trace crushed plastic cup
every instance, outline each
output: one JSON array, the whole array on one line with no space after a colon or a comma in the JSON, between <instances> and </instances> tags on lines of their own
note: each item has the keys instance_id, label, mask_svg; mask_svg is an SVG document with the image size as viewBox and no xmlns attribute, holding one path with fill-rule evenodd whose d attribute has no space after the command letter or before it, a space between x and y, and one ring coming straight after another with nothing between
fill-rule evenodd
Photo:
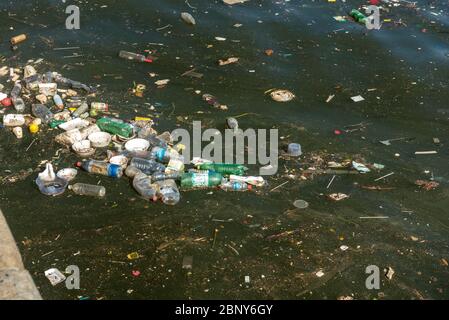
<instances>
[{"instance_id":1,"label":"crushed plastic cup","mask_svg":"<svg viewBox=\"0 0 449 320\"><path fill-rule=\"evenodd\" d=\"M298 156L302 155L301 145L296 143L290 143L288 146L288 151L287 151L290 156Z\"/></svg>"},{"instance_id":2,"label":"crushed plastic cup","mask_svg":"<svg viewBox=\"0 0 449 320\"><path fill-rule=\"evenodd\" d=\"M300 209L304 209L308 208L309 204L307 201L303 200L295 200L293 204L296 208Z\"/></svg>"},{"instance_id":3,"label":"crushed plastic cup","mask_svg":"<svg viewBox=\"0 0 449 320\"><path fill-rule=\"evenodd\" d=\"M76 154L77 153L80 156L84 158L92 156L95 152L95 148L92 148L91 143L89 140L80 140L82 141L75 142L72 146L72 148Z\"/></svg>"},{"instance_id":4,"label":"crushed plastic cup","mask_svg":"<svg viewBox=\"0 0 449 320\"><path fill-rule=\"evenodd\" d=\"M295 95L291 92L288 90L284 90L280 89L282 90L276 90L271 92L270 95L273 100L279 102L286 102L290 101L295 98Z\"/></svg>"},{"instance_id":5,"label":"crushed plastic cup","mask_svg":"<svg viewBox=\"0 0 449 320\"><path fill-rule=\"evenodd\" d=\"M109 145L111 141L112 138L110 134L105 132L94 132L88 136L88 139L91 143L92 147L99 148L105 147Z\"/></svg>"},{"instance_id":6,"label":"crushed plastic cup","mask_svg":"<svg viewBox=\"0 0 449 320\"><path fill-rule=\"evenodd\" d=\"M21 127L14 127L13 130L13 132L18 139L22 139L23 137L23 131Z\"/></svg>"},{"instance_id":7,"label":"crushed plastic cup","mask_svg":"<svg viewBox=\"0 0 449 320\"><path fill-rule=\"evenodd\" d=\"M134 178L138 173L141 173L141 170L140 170L134 166L128 166L125 171L125 175L130 178Z\"/></svg>"},{"instance_id":8,"label":"crushed plastic cup","mask_svg":"<svg viewBox=\"0 0 449 320\"><path fill-rule=\"evenodd\" d=\"M83 140L80 130L76 129L68 131L67 131L60 134L55 137L55 141L59 143L64 145L71 146L75 143L79 141Z\"/></svg>"},{"instance_id":9,"label":"crushed plastic cup","mask_svg":"<svg viewBox=\"0 0 449 320\"><path fill-rule=\"evenodd\" d=\"M39 86L39 93L43 94L46 96L54 96L57 92L57 84L55 83L41 83L37 86Z\"/></svg>"},{"instance_id":10,"label":"crushed plastic cup","mask_svg":"<svg viewBox=\"0 0 449 320\"><path fill-rule=\"evenodd\" d=\"M67 131L77 129L81 129L86 127L90 125L89 121L78 118L66 122L59 125L59 128L64 130Z\"/></svg>"},{"instance_id":11,"label":"crushed plastic cup","mask_svg":"<svg viewBox=\"0 0 449 320\"><path fill-rule=\"evenodd\" d=\"M129 253L127 256L128 259L130 260L134 260L139 258L143 256L141 255L137 252L131 252L133 253Z\"/></svg>"},{"instance_id":12,"label":"crushed plastic cup","mask_svg":"<svg viewBox=\"0 0 449 320\"><path fill-rule=\"evenodd\" d=\"M138 138L134 139L133 139L126 142L125 147L126 150L131 152L140 151L147 151L150 146L150 145L149 141L144 139Z\"/></svg>"},{"instance_id":13,"label":"crushed plastic cup","mask_svg":"<svg viewBox=\"0 0 449 320\"><path fill-rule=\"evenodd\" d=\"M122 155L117 155L119 156L114 156L109 159L109 162L112 164L118 165L122 167L124 169L126 169L128 163L128 159L127 157Z\"/></svg>"},{"instance_id":14,"label":"crushed plastic cup","mask_svg":"<svg viewBox=\"0 0 449 320\"><path fill-rule=\"evenodd\" d=\"M46 270L44 273L47 278L50 282L52 286L55 286L60 283L66 280L66 277L56 268L53 268Z\"/></svg>"},{"instance_id":15,"label":"crushed plastic cup","mask_svg":"<svg viewBox=\"0 0 449 320\"><path fill-rule=\"evenodd\" d=\"M66 168L58 171L56 175L60 178L65 180L68 182L72 181L76 176L78 172L76 169L72 168Z\"/></svg>"},{"instance_id":16,"label":"crushed plastic cup","mask_svg":"<svg viewBox=\"0 0 449 320\"><path fill-rule=\"evenodd\" d=\"M25 120L26 121L24 116L20 114L8 114L3 117L3 125L6 126L12 127L21 126L25 124Z\"/></svg>"}]
</instances>

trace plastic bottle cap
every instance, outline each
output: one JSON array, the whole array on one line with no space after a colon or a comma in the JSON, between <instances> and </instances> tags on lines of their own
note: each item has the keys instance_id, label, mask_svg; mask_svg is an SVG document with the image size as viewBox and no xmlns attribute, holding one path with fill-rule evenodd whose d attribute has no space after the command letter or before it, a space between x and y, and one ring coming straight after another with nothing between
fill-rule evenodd
<instances>
[{"instance_id":1,"label":"plastic bottle cap","mask_svg":"<svg viewBox=\"0 0 449 320\"><path fill-rule=\"evenodd\" d=\"M302 153L301 149L301 145L296 143L290 143L288 146L288 154L291 156L300 156Z\"/></svg>"},{"instance_id":2,"label":"plastic bottle cap","mask_svg":"<svg viewBox=\"0 0 449 320\"><path fill-rule=\"evenodd\" d=\"M253 186L249 184L248 185L248 190L252 190Z\"/></svg>"},{"instance_id":3,"label":"plastic bottle cap","mask_svg":"<svg viewBox=\"0 0 449 320\"><path fill-rule=\"evenodd\" d=\"M0 102L3 106L8 107L12 105L12 101L11 98L7 97L8 98L5 98Z\"/></svg>"},{"instance_id":4,"label":"plastic bottle cap","mask_svg":"<svg viewBox=\"0 0 449 320\"><path fill-rule=\"evenodd\" d=\"M81 167L82 166L82 162L76 162L75 165L77 167Z\"/></svg>"},{"instance_id":5,"label":"plastic bottle cap","mask_svg":"<svg viewBox=\"0 0 449 320\"><path fill-rule=\"evenodd\" d=\"M29 125L29 131L32 133L37 133L39 130L39 126L36 124L33 123Z\"/></svg>"}]
</instances>

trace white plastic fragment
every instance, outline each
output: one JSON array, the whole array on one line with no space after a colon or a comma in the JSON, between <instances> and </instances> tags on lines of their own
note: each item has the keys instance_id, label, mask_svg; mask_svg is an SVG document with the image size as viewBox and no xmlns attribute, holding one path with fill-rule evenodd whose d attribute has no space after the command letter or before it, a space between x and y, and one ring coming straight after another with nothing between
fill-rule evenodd
<instances>
[{"instance_id":1,"label":"white plastic fragment","mask_svg":"<svg viewBox=\"0 0 449 320\"><path fill-rule=\"evenodd\" d=\"M355 96L351 97L351 100L355 102L360 102L366 100L360 95Z\"/></svg>"},{"instance_id":2,"label":"white plastic fragment","mask_svg":"<svg viewBox=\"0 0 449 320\"><path fill-rule=\"evenodd\" d=\"M56 268L52 268L45 271L45 275L52 285L55 286L60 283L66 280L66 277Z\"/></svg>"}]
</instances>

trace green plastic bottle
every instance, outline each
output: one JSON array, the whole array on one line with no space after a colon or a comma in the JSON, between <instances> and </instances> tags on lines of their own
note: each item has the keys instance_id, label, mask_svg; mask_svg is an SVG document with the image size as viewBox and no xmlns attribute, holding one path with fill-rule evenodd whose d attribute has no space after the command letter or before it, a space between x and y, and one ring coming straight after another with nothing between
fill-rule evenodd
<instances>
[{"instance_id":1,"label":"green plastic bottle","mask_svg":"<svg viewBox=\"0 0 449 320\"><path fill-rule=\"evenodd\" d=\"M96 123L101 130L112 134L116 134L122 137L127 138L131 137L133 134L133 127L131 124L121 121L123 120L112 118L104 117L100 119L98 119Z\"/></svg>"},{"instance_id":2,"label":"green plastic bottle","mask_svg":"<svg viewBox=\"0 0 449 320\"><path fill-rule=\"evenodd\" d=\"M204 163L206 164L201 164L197 166L198 169L203 170L207 170L214 171L220 173L224 175L243 175L248 168L242 165L238 164L216 163Z\"/></svg>"},{"instance_id":3,"label":"green plastic bottle","mask_svg":"<svg viewBox=\"0 0 449 320\"><path fill-rule=\"evenodd\" d=\"M365 24L366 22L367 17L362 13L359 11L353 8L349 14L349 15L354 18L357 22Z\"/></svg>"},{"instance_id":4,"label":"green plastic bottle","mask_svg":"<svg viewBox=\"0 0 449 320\"><path fill-rule=\"evenodd\" d=\"M181 187L185 189L201 188L214 187L220 185L224 177L220 173L214 172L208 171L210 172L203 172L199 173L193 172L184 173L181 177Z\"/></svg>"}]
</instances>

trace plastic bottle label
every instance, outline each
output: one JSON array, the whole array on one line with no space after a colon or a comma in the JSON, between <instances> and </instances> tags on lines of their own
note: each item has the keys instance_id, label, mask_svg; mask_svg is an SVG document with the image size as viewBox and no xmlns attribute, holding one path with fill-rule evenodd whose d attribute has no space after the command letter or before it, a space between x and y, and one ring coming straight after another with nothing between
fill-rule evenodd
<instances>
[{"instance_id":1,"label":"plastic bottle label","mask_svg":"<svg viewBox=\"0 0 449 320\"><path fill-rule=\"evenodd\" d=\"M163 148L159 149L158 149L156 153L156 158L160 161L162 161L164 159L166 151L166 149L161 149Z\"/></svg>"},{"instance_id":2,"label":"plastic bottle label","mask_svg":"<svg viewBox=\"0 0 449 320\"><path fill-rule=\"evenodd\" d=\"M91 104L91 108L94 110L101 111L108 111L108 105L106 103L94 102Z\"/></svg>"},{"instance_id":3,"label":"plastic bottle label","mask_svg":"<svg viewBox=\"0 0 449 320\"><path fill-rule=\"evenodd\" d=\"M89 168L89 172L96 174L104 175L108 176L110 174L108 174L109 172L108 167L103 164L100 164L92 163Z\"/></svg>"},{"instance_id":4,"label":"plastic bottle label","mask_svg":"<svg viewBox=\"0 0 449 320\"><path fill-rule=\"evenodd\" d=\"M243 184L239 182L233 182L232 185L232 189L235 191L242 190L243 188Z\"/></svg>"},{"instance_id":5,"label":"plastic bottle label","mask_svg":"<svg viewBox=\"0 0 449 320\"><path fill-rule=\"evenodd\" d=\"M207 187L209 184L209 175L207 174L198 174L194 173L193 175L192 173L192 184L193 186L204 187L202 186Z\"/></svg>"}]
</instances>

